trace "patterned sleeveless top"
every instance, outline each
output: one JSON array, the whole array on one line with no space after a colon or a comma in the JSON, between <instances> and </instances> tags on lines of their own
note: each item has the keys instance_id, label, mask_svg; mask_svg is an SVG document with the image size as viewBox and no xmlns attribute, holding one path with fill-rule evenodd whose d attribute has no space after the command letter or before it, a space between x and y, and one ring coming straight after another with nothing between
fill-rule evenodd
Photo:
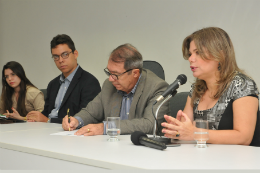
<instances>
[{"instance_id":1,"label":"patterned sleeveless top","mask_svg":"<svg viewBox=\"0 0 260 173\"><path fill-rule=\"evenodd\" d=\"M224 115L224 113L228 105L234 103L232 102L242 97L249 96L257 97L258 99L259 92L256 84L252 79L245 75L239 72L238 72L236 76L234 78L229 86L229 87L221 96L218 100L216 104L211 108L206 110L198 110L198 106L200 99L195 99L193 109L194 116L194 120L199 119L208 120L209 124L209 129L214 130L218 130L219 124L220 121L223 116L227 116L228 115ZM192 84L189 96L191 97L193 92L194 86Z\"/></svg>"}]
</instances>

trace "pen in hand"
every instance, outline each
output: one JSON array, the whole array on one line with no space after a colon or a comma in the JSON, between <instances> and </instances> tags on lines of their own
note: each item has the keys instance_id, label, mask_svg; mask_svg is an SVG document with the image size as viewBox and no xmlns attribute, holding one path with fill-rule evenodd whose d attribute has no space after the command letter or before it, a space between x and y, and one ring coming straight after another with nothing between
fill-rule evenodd
<instances>
[{"instance_id":1,"label":"pen in hand","mask_svg":"<svg viewBox=\"0 0 260 173\"><path fill-rule=\"evenodd\" d=\"M69 128L69 132L70 130L70 120L69 109L69 107L67 111L68 118Z\"/></svg>"}]
</instances>

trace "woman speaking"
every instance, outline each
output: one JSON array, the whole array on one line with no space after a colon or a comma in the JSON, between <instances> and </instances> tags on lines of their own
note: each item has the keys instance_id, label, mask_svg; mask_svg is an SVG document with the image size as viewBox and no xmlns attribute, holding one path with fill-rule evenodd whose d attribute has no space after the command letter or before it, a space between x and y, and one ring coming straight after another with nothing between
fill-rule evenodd
<instances>
[{"instance_id":1,"label":"woman speaking","mask_svg":"<svg viewBox=\"0 0 260 173\"><path fill-rule=\"evenodd\" d=\"M253 79L244 73L237 65L233 45L227 33L222 29L215 27L209 27L197 31L185 38L183 42L182 50L184 58L190 62L190 67L194 77L196 78L186 102L184 110L177 113L176 119L172 117L165 115L166 122L161 125L165 127L162 131L168 138L184 140L193 140L193 132L194 128L192 122L194 120L207 120L209 125L209 138L208 143L217 144L234 144L260 146L260 131L259 102L258 98L259 92Z\"/></svg>"}]
</instances>

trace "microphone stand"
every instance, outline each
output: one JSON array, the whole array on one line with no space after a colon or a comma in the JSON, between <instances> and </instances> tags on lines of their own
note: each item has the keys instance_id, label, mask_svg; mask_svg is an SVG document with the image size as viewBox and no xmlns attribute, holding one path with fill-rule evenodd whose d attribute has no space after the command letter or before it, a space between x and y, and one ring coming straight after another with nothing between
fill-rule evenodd
<instances>
[{"instance_id":1,"label":"microphone stand","mask_svg":"<svg viewBox=\"0 0 260 173\"><path fill-rule=\"evenodd\" d=\"M150 139L157 141L162 142L166 144L170 144L171 143L171 139L170 138L160 137L162 136L158 137L156 134L156 129L157 117L159 110L163 104L167 101L177 93L176 89L173 93L168 95L157 108L155 116L155 122L153 132L153 137L150 137Z\"/></svg>"}]
</instances>

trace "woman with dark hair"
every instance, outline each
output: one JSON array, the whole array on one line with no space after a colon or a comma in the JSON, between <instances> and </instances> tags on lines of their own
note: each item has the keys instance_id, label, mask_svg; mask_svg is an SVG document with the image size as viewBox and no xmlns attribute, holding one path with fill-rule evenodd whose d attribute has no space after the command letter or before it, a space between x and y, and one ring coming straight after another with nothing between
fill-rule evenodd
<instances>
[{"instance_id":1,"label":"woman with dark hair","mask_svg":"<svg viewBox=\"0 0 260 173\"><path fill-rule=\"evenodd\" d=\"M22 120L26 120L26 116L29 112L34 110L37 111L42 111L44 107L44 97L43 93L32 84L26 76L23 67L19 63L14 61L10 61L3 67L2 74L2 93L0 101L0 114L6 115L6 117L14 119Z\"/></svg>"},{"instance_id":2,"label":"woman with dark hair","mask_svg":"<svg viewBox=\"0 0 260 173\"><path fill-rule=\"evenodd\" d=\"M231 40L226 32L220 28L214 27L210 27L201 29L186 37L183 42L182 50L184 58L189 61L191 70L195 78L195 82L192 86L184 110L177 113L176 119L172 117L165 115L166 122L161 125L165 127L162 131L166 137L183 140L193 140L193 132L195 129L192 124L192 120L207 120L209 125L209 138L208 143L219 144L234 144L260 146L260 127L259 102L259 92L255 82L238 67L236 62L234 49Z\"/></svg>"}]
</instances>

